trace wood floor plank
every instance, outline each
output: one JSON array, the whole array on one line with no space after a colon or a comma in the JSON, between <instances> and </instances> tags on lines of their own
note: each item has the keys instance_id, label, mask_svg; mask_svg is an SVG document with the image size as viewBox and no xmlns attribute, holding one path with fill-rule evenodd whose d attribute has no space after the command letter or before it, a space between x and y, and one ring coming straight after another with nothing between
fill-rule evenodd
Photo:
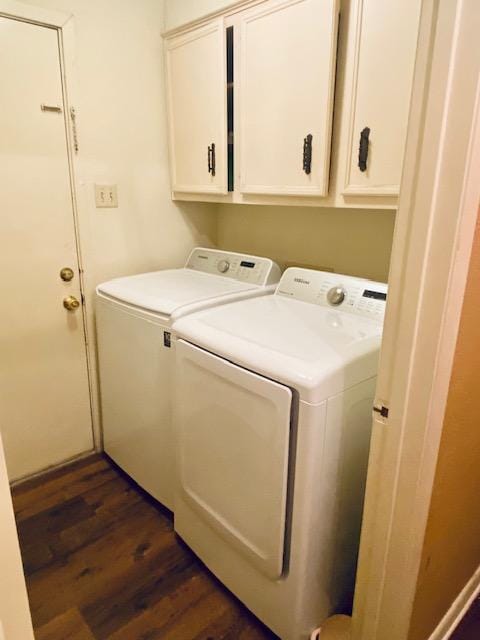
<instances>
[{"instance_id":1,"label":"wood floor plank","mask_svg":"<svg viewBox=\"0 0 480 640\"><path fill-rule=\"evenodd\" d=\"M174 533L171 514L143 492L105 457L97 457L46 477L43 485L37 482L14 491L20 539L34 626L37 640L215 640L272 640L276 637L251 615L212 575L199 560Z\"/></svg>"},{"instance_id":2,"label":"wood floor plank","mask_svg":"<svg viewBox=\"0 0 480 640\"><path fill-rule=\"evenodd\" d=\"M39 628L35 632L35 636L36 640L96 640L90 629L86 624L78 609L74 608L61 614L53 619L48 623Z\"/></svg>"},{"instance_id":3,"label":"wood floor plank","mask_svg":"<svg viewBox=\"0 0 480 640\"><path fill-rule=\"evenodd\" d=\"M166 627L175 623L185 610L196 605L204 596L215 588L212 580L204 573L195 573L183 581L175 590L161 598L155 603L135 616L126 624L108 636L108 640L125 640L125 638L147 638L151 640L156 637L160 637Z\"/></svg>"},{"instance_id":4,"label":"wood floor plank","mask_svg":"<svg viewBox=\"0 0 480 640\"><path fill-rule=\"evenodd\" d=\"M53 560L53 553L49 545L42 542L35 542L30 544L22 543L22 551L23 569L27 578L37 571L50 565Z\"/></svg>"},{"instance_id":5,"label":"wood floor plank","mask_svg":"<svg viewBox=\"0 0 480 640\"><path fill-rule=\"evenodd\" d=\"M148 562L139 560L138 567L132 568L105 589L104 593L93 602L81 607L83 614L96 635L106 638L141 612L153 606L162 598L173 591L185 580L193 574L195 559L186 554L175 543L173 536L163 550Z\"/></svg>"},{"instance_id":6,"label":"wood floor plank","mask_svg":"<svg viewBox=\"0 0 480 640\"><path fill-rule=\"evenodd\" d=\"M229 600L225 593L220 590L215 590L204 597L193 607L188 608L174 623L162 631L161 635L153 636L154 639L161 638L161 640L181 640L198 638L217 618L223 616L230 606Z\"/></svg>"},{"instance_id":7,"label":"wood floor plank","mask_svg":"<svg viewBox=\"0 0 480 640\"><path fill-rule=\"evenodd\" d=\"M48 509L39 512L25 519L21 520L17 523L17 527L18 533L22 540L22 543L26 545L37 542L41 536L42 541L48 540L63 530L83 521L88 518L94 515L94 508L86 503L81 497L76 497L67 500Z\"/></svg>"},{"instance_id":8,"label":"wood floor plank","mask_svg":"<svg viewBox=\"0 0 480 640\"><path fill-rule=\"evenodd\" d=\"M171 515L140 490L104 456L96 455L14 488L13 497L35 631L36 640L273 640L277 637L266 628L227 591L173 532ZM480 600L477 599L451 640L477 640L480 636Z\"/></svg>"},{"instance_id":9,"label":"wood floor plank","mask_svg":"<svg viewBox=\"0 0 480 640\"><path fill-rule=\"evenodd\" d=\"M29 582L29 593L31 597L32 616L37 623L42 624L61 611L63 607L74 605L87 606L92 602L103 599L104 594L116 589L120 590L123 584L136 583L148 571L155 569L148 562L140 563L136 560L139 545L143 545L152 540L148 556L155 556L163 549L171 546L171 540L165 535L159 535L159 522L149 514L138 514L131 521L127 521L85 547L81 547L62 561L49 566L34 574ZM54 601L49 601L41 596L51 590L58 595ZM73 586L75 599L71 602L71 590ZM134 535L138 530L142 532L142 536Z\"/></svg>"},{"instance_id":10,"label":"wood floor plank","mask_svg":"<svg viewBox=\"0 0 480 640\"><path fill-rule=\"evenodd\" d=\"M126 486L123 480L116 479L102 485L84 496L85 502L93 508L93 515L81 521L72 524L61 531L57 537L50 539L50 544L57 558L65 562L75 553L117 530L117 527L122 528L122 524L125 519L135 518L139 511L143 512L142 499L131 487ZM166 530L170 529L170 524L162 521L160 525Z\"/></svg>"},{"instance_id":11,"label":"wood floor plank","mask_svg":"<svg viewBox=\"0 0 480 640\"><path fill-rule=\"evenodd\" d=\"M234 607L228 606L222 615L216 616L214 620L199 632L192 640L209 640L213 639L218 640L225 640L229 637L233 639L237 640L240 630L244 628L244 623L241 615Z\"/></svg>"},{"instance_id":12,"label":"wood floor plank","mask_svg":"<svg viewBox=\"0 0 480 640\"><path fill-rule=\"evenodd\" d=\"M69 472L67 466L65 477L56 476L52 479L47 479L44 486L38 485L31 489L14 488L12 494L17 523L40 512L60 504L69 498L73 498L115 477L115 472L105 459L101 458Z\"/></svg>"}]
</instances>

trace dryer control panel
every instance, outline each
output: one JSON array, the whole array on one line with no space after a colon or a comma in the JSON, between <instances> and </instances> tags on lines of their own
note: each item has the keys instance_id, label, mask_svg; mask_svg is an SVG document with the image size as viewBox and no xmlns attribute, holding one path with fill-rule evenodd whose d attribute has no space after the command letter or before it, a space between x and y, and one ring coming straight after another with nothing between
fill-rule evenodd
<instances>
[{"instance_id":1,"label":"dryer control panel","mask_svg":"<svg viewBox=\"0 0 480 640\"><path fill-rule=\"evenodd\" d=\"M364 279L332 273L292 267L285 271L277 287L275 294L292 298L374 319L379 321L383 321L387 299L388 285L386 284Z\"/></svg>"},{"instance_id":2,"label":"dryer control panel","mask_svg":"<svg viewBox=\"0 0 480 640\"><path fill-rule=\"evenodd\" d=\"M267 258L234 253L214 249L200 248L195 248L190 255L185 266L186 268L207 273L226 277L243 282L261 286L277 284L280 277L280 269L277 264Z\"/></svg>"}]
</instances>

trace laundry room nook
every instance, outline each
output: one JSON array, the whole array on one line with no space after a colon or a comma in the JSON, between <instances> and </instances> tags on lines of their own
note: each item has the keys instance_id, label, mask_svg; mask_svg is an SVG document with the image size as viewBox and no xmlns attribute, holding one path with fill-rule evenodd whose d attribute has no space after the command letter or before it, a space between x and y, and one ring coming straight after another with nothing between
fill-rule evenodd
<instances>
[{"instance_id":1,"label":"laundry room nook","mask_svg":"<svg viewBox=\"0 0 480 640\"><path fill-rule=\"evenodd\" d=\"M2 295L0 353L0 640L472 640L480 638L480 412L477 400L480 345L478 293L480 182L480 4L469 0L0 0L0 279Z\"/></svg>"}]
</instances>

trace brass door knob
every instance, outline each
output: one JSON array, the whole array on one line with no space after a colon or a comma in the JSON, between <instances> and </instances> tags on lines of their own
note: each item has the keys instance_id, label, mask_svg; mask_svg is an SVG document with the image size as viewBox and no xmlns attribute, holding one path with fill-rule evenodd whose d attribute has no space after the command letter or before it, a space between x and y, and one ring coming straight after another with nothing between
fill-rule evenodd
<instances>
[{"instance_id":1,"label":"brass door knob","mask_svg":"<svg viewBox=\"0 0 480 640\"><path fill-rule=\"evenodd\" d=\"M60 276L63 281L67 282L71 281L74 277L74 272L71 268L67 267L63 267L60 272Z\"/></svg>"},{"instance_id":2,"label":"brass door knob","mask_svg":"<svg viewBox=\"0 0 480 640\"><path fill-rule=\"evenodd\" d=\"M69 296L63 299L63 307L69 311L74 311L80 307L80 303L78 299L73 296Z\"/></svg>"}]
</instances>

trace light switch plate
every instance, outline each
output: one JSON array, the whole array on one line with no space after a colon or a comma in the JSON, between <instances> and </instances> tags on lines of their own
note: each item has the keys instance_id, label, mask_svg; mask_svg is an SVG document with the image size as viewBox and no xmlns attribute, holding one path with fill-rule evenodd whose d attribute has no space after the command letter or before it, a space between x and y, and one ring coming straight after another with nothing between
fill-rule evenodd
<instances>
[{"instance_id":1,"label":"light switch plate","mask_svg":"<svg viewBox=\"0 0 480 640\"><path fill-rule=\"evenodd\" d=\"M95 184L95 203L97 208L118 208L118 202L117 185L101 185Z\"/></svg>"}]
</instances>

